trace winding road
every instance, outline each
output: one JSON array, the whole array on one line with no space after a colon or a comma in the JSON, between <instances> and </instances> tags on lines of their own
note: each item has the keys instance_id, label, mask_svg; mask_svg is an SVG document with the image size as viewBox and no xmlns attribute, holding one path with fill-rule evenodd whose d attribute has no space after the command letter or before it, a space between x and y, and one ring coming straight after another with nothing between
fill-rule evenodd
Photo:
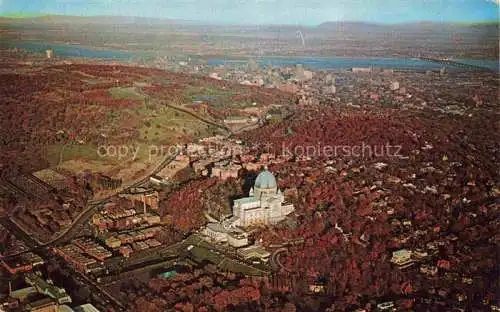
<instances>
[{"instance_id":1,"label":"winding road","mask_svg":"<svg viewBox=\"0 0 500 312\"><path fill-rule=\"evenodd\" d=\"M232 135L233 133L231 129L214 121L201 116L190 110L175 105L167 104L166 105L166 106L176 110L187 114L207 124L217 127L217 128L225 130L227 132Z\"/></svg>"},{"instance_id":2,"label":"winding road","mask_svg":"<svg viewBox=\"0 0 500 312\"><path fill-rule=\"evenodd\" d=\"M92 202L88 207L77 216L71 226L67 228L51 241L44 244L41 246L48 246L62 242L72 238L81 223L86 221L94 214L96 209L101 205L105 203L115 196L127 192L131 189L136 188L141 185L149 181L150 177L158 173L159 172L174 160L178 153L174 154L175 155L170 155L155 168L152 173L128 186L96 202Z\"/></svg>"},{"instance_id":3,"label":"winding road","mask_svg":"<svg viewBox=\"0 0 500 312\"><path fill-rule=\"evenodd\" d=\"M287 248L277 248L272 254L270 258L270 262L271 266L275 269L281 269L287 272L291 272L291 271L281 264L280 259L279 261L280 254L289 252Z\"/></svg>"},{"instance_id":4,"label":"winding road","mask_svg":"<svg viewBox=\"0 0 500 312\"><path fill-rule=\"evenodd\" d=\"M0 218L0 224L2 224L13 231L15 235L21 239L32 249L43 247L49 247L52 245L71 240L73 236L81 230L80 226L92 216L98 207L108 201L113 197L126 192L133 188L135 188L148 181L150 177L158 173L170 163L174 160L178 153L170 155L155 168L152 173L126 187L120 189L103 199L89 202L87 208L82 211L75 219L72 224L50 241L42 244L33 239L29 233L16 223L7 217L5 218ZM214 121L201 116L187 109L173 105L167 103L167 106L171 108L187 114L203 122L223 130L229 133L229 137L233 132L229 128Z\"/></svg>"}]
</instances>

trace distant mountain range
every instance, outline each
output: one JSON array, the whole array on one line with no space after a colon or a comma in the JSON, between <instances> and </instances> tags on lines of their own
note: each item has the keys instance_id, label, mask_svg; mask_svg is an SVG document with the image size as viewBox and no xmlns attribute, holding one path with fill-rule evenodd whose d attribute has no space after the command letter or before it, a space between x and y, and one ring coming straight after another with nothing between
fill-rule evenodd
<instances>
[{"instance_id":1,"label":"distant mountain range","mask_svg":"<svg viewBox=\"0 0 500 312\"><path fill-rule=\"evenodd\" d=\"M0 17L0 20L4 22L21 23L31 22L32 23L45 23L64 24L68 23L75 24L98 24L102 25L111 24L129 24L152 25L190 24L195 24L200 22L195 21L181 20L177 20L161 18L137 17L117 16L79 16L57 15L42 15L38 16L6 16Z\"/></svg>"},{"instance_id":2,"label":"distant mountain range","mask_svg":"<svg viewBox=\"0 0 500 312\"><path fill-rule=\"evenodd\" d=\"M270 55L363 56L403 56L414 55L418 52L439 57L498 59L499 23L479 23L475 24L457 23L422 22L399 24L381 24L352 21L326 22L315 26L299 25L236 25L214 24L198 21L137 17L103 16L82 17L78 16L48 15L18 18L0 17L2 39L16 40L75 43L98 47L132 50L155 51L159 53L192 53L198 55Z\"/></svg>"},{"instance_id":3,"label":"distant mountain range","mask_svg":"<svg viewBox=\"0 0 500 312\"><path fill-rule=\"evenodd\" d=\"M490 29L498 29L500 23L450 23L428 22L424 21L420 22L395 24L380 24L360 22L342 21L340 22L326 22L321 24L316 27L318 29L336 31L361 32L385 32L393 30L414 32L421 31L452 32L469 28Z\"/></svg>"},{"instance_id":4,"label":"distant mountain range","mask_svg":"<svg viewBox=\"0 0 500 312\"><path fill-rule=\"evenodd\" d=\"M227 27L231 28L240 26L265 28L272 30L284 28L297 28L327 30L335 30L359 32L374 31L378 30L385 31L397 28L401 28L410 30L423 29L428 29L451 30L464 27L498 27L499 22L471 23L450 23L428 22L425 21L400 24L382 24L354 21L337 21L339 22L328 21L315 26L295 25L288 24L276 25L235 25L209 24L213 26ZM209 23L201 21L189 20L179 20L163 18L138 17L118 16L79 16L57 15L42 15L26 14L21 16L12 14L11 15L1 16L0 21L4 23L24 23L29 22L34 23L77 24L81 23L88 24L121 24L125 25L129 24L148 25L180 25L184 24L195 25L208 25Z\"/></svg>"}]
</instances>

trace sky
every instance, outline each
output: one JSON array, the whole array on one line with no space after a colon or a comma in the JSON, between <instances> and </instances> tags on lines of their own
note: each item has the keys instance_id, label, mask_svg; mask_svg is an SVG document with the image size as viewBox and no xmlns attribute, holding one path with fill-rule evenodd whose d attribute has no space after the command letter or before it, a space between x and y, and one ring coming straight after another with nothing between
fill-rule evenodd
<instances>
[{"instance_id":1,"label":"sky","mask_svg":"<svg viewBox=\"0 0 500 312\"><path fill-rule=\"evenodd\" d=\"M0 0L0 15L21 15L56 14L86 16L103 15L153 17L198 21L220 24L294 24L315 25L328 21L359 21L381 23L400 23L422 21L457 22L470 22L499 21L499 0Z\"/></svg>"}]
</instances>

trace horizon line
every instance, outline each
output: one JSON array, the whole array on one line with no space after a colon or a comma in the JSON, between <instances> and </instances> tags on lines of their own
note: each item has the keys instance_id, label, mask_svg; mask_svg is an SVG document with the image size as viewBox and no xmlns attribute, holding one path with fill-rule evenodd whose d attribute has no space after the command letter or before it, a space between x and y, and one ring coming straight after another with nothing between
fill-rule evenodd
<instances>
[{"instance_id":1,"label":"horizon line","mask_svg":"<svg viewBox=\"0 0 500 312\"><path fill-rule=\"evenodd\" d=\"M457 21L422 20L411 20L403 22L378 22L358 20L352 20L322 21L315 25L303 24L270 23L254 24L241 24L222 22L197 20L179 19L173 19L166 17L140 16L126 15L73 15L44 13L17 13L13 12L11 13L0 13L0 18L18 20L34 18L53 17L66 17L89 18L105 18L105 17L146 19L170 21L170 22L189 23L193 23L217 26L295 26L316 27L328 23L354 23L386 26L384 25L390 26L433 23L431 24L456 25L466 25L489 24L500 24L499 20Z\"/></svg>"}]
</instances>

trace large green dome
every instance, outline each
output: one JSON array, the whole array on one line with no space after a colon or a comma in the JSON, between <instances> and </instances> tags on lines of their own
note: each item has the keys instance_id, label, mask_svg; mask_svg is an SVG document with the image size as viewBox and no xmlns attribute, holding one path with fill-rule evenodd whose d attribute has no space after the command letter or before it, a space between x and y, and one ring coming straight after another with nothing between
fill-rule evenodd
<instances>
[{"instance_id":1,"label":"large green dome","mask_svg":"<svg viewBox=\"0 0 500 312\"><path fill-rule=\"evenodd\" d=\"M273 174L266 169L260 173L256 178L254 186L258 188L265 188L263 189L276 188L277 184L276 179Z\"/></svg>"}]
</instances>

